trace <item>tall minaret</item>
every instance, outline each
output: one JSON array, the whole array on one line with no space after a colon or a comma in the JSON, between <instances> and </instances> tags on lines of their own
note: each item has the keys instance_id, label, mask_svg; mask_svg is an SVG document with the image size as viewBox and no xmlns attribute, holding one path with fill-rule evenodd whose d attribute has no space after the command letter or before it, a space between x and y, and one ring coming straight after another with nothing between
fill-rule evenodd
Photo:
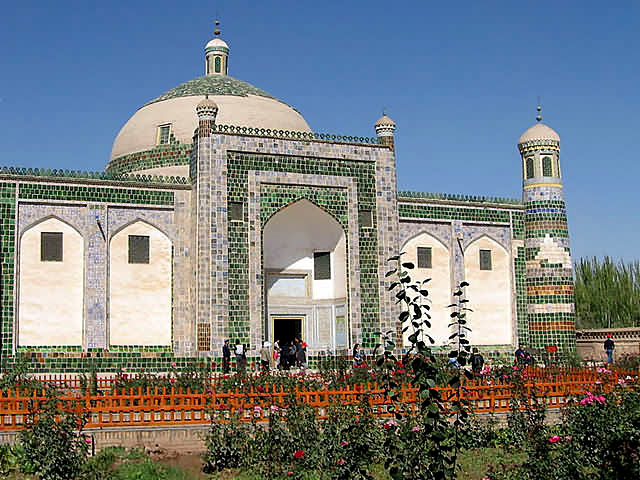
<instances>
[{"instance_id":1,"label":"tall minaret","mask_svg":"<svg viewBox=\"0 0 640 480\"><path fill-rule=\"evenodd\" d=\"M542 123L541 107L537 106L537 123L527 130L519 139L518 146L522 158L523 176L523 201L525 208L525 231L526 277L530 346L537 348L556 345L558 350L571 351L575 349L575 313L573 268L569 245L569 236L560 165L560 138L554 130Z\"/></svg>"},{"instance_id":2,"label":"tall minaret","mask_svg":"<svg viewBox=\"0 0 640 480\"><path fill-rule=\"evenodd\" d=\"M219 37L221 32L219 28L220 22L216 20L215 24L214 37L211 41L208 42L205 48L205 75L228 75L228 66L229 48L226 42Z\"/></svg>"}]
</instances>

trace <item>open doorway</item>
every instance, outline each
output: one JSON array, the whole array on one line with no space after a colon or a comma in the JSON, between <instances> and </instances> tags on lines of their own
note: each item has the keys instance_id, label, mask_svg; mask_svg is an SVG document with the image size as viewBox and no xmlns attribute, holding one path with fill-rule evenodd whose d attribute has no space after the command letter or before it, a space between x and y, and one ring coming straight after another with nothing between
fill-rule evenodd
<instances>
[{"instance_id":1,"label":"open doorway","mask_svg":"<svg viewBox=\"0 0 640 480\"><path fill-rule=\"evenodd\" d=\"M279 340L281 346L286 343L291 342L296 338L302 338L302 317L273 317L273 340L275 341Z\"/></svg>"}]
</instances>

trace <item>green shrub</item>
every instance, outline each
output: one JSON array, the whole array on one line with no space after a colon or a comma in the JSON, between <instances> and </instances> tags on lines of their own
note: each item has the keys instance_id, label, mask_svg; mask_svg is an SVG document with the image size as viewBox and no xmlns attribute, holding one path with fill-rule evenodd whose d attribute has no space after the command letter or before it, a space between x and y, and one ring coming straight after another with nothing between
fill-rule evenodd
<instances>
[{"instance_id":1,"label":"green shrub","mask_svg":"<svg viewBox=\"0 0 640 480\"><path fill-rule=\"evenodd\" d=\"M24 452L22 456L22 470L26 473L33 473L43 480L67 480L75 478L81 473L87 458L88 445L81 433L85 420L72 413L64 412L58 405L58 401L52 394L47 400L41 403L40 408L29 415L26 422L26 429L20 432L19 439Z\"/></svg>"}]
</instances>

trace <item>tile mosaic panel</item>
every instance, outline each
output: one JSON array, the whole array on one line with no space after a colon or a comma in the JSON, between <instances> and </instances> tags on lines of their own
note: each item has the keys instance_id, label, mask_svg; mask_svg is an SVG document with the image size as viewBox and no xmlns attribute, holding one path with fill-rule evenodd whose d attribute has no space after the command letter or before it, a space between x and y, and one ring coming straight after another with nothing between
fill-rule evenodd
<instances>
[{"instance_id":1,"label":"tile mosaic panel","mask_svg":"<svg viewBox=\"0 0 640 480\"><path fill-rule=\"evenodd\" d=\"M19 196L20 200L45 200L119 203L130 204L165 205L172 206L174 202L174 192L170 191L158 190L127 189L121 188L47 183L41 184L26 183L20 185Z\"/></svg>"},{"instance_id":2,"label":"tile mosaic panel","mask_svg":"<svg viewBox=\"0 0 640 480\"><path fill-rule=\"evenodd\" d=\"M14 296L15 292L14 283L16 216L16 184L0 182L0 280L1 284L0 295L0 319L1 337L0 355L3 359L13 354L14 310Z\"/></svg>"}]
</instances>

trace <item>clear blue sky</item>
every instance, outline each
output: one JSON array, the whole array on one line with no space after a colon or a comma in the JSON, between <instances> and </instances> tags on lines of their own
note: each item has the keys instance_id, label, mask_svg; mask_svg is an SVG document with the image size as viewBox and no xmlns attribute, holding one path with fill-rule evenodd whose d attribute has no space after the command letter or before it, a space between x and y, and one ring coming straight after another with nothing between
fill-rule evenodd
<instances>
[{"instance_id":1,"label":"clear blue sky","mask_svg":"<svg viewBox=\"0 0 640 480\"><path fill-rule=\"evenodd\" d=\"M521 197L520 163L516 145L519 135L534 123L537 96L542 97L544 120L562 136L562 160L573 257L609 255L627 260L638 259L639 216L637 209L639 166L637 149L640 138L640 2L550 1L523 2L335 1L154 1L5 2L0 19L0 164L30 167L103 170L118 130L137 108L175 85L203 74L203 45L211 38L216 9L221 16L223 37L231 47L230 74L265 90L300 110L314 131L353 135L373 135L373 125L384 106L397 124L397 153L399 189L408 190Z\"/></svg>"}]
</instances>

